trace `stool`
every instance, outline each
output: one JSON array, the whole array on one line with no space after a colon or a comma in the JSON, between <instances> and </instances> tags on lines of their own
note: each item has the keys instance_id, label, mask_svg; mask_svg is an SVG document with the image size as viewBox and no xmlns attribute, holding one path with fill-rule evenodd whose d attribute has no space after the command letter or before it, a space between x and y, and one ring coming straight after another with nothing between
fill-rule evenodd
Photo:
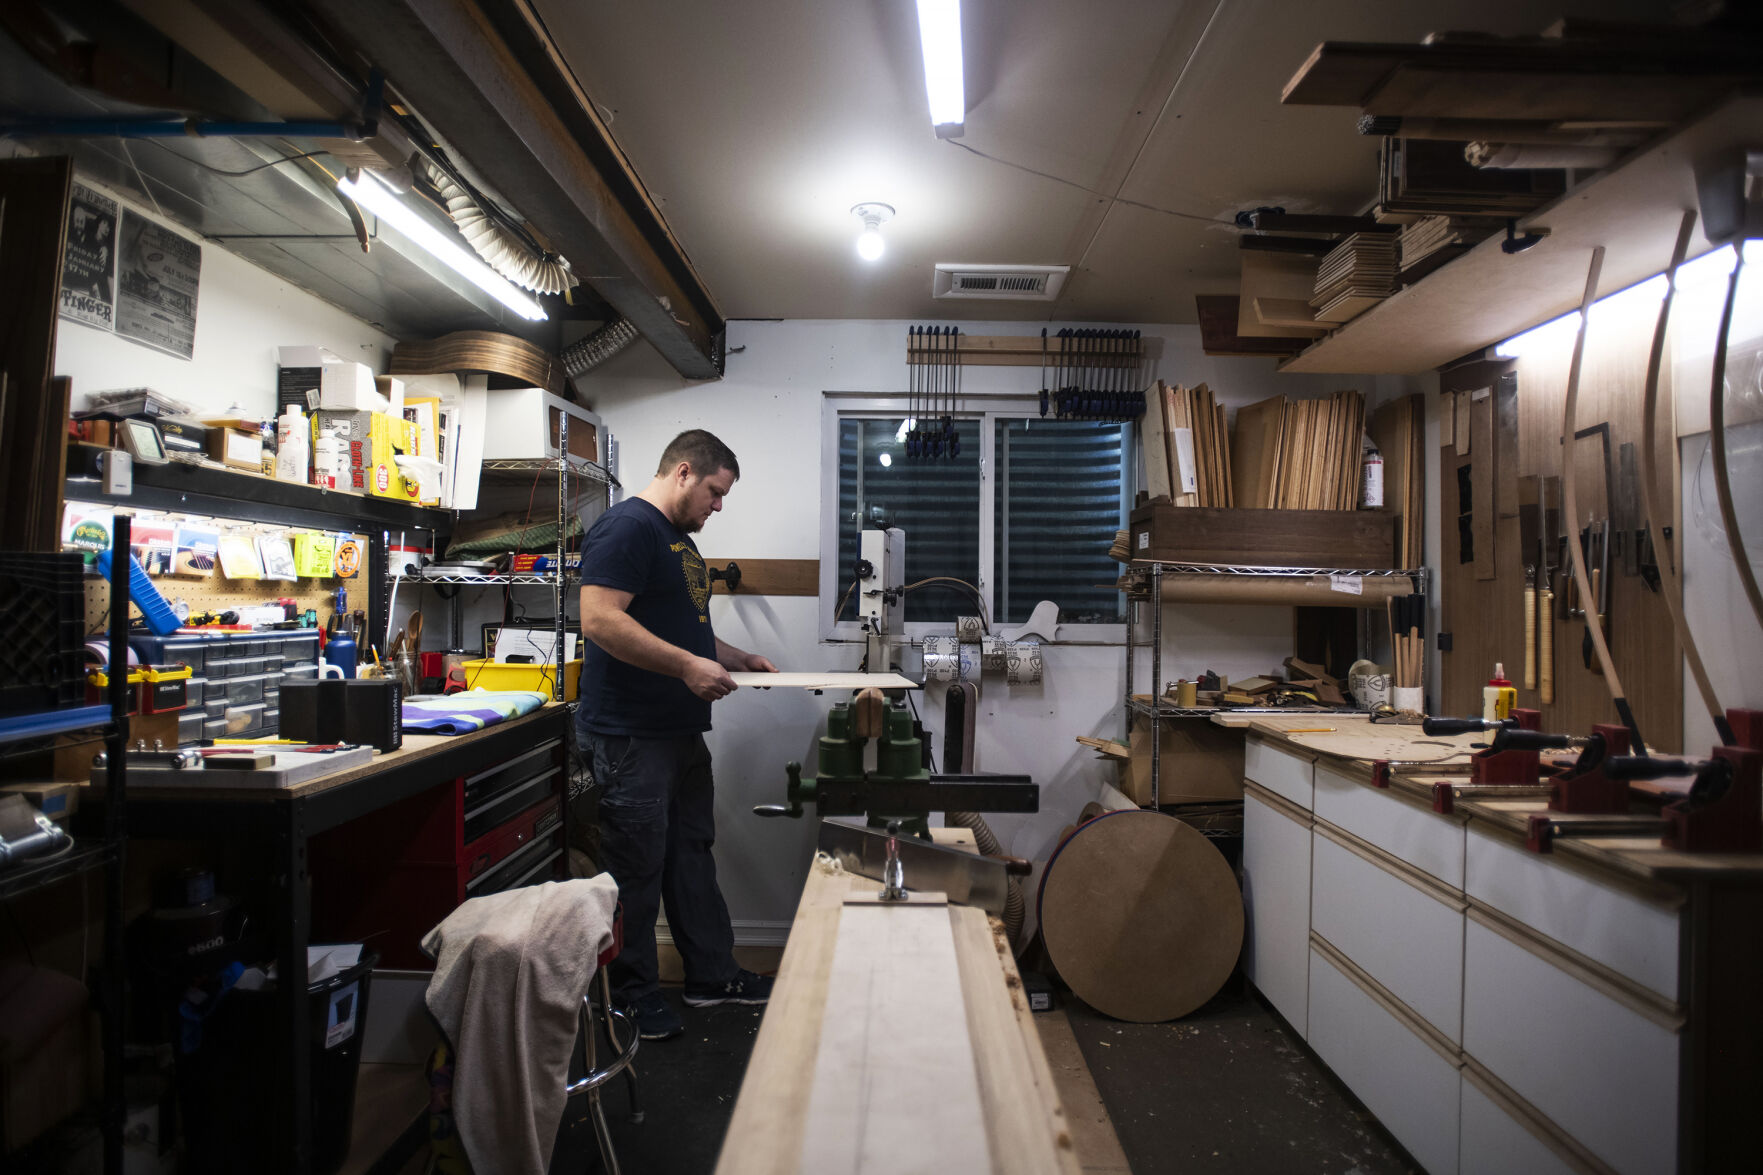
<instances>
[{"instance_id":1,"label":"stool","mask_svg":"<svg viewBox=\"0 0 1763 1175\"><path fill-rule=\"evenodd\" d=\"M596 1068L596 1019L591 995L584 995L579 1015L580 1029L579 1037L584 1076L566 1086L567 1096L586 1095L603 1166L608 1175L621 1175L601 1105L600 1087L620 1073L624 1074L631 1105L632 1121L640 1123L644 1117L638 1103L633 1060L640 1042L636 1024L629 1014L613 1005L609 966L617 957L622 947L622 909L621 905L614 917L610 944L598 957L597 965L605 1032L614 1056L604 1068ZM617 1025L622 1020L629 1042L621 1045Z\"/></svg>"}]
</instances>

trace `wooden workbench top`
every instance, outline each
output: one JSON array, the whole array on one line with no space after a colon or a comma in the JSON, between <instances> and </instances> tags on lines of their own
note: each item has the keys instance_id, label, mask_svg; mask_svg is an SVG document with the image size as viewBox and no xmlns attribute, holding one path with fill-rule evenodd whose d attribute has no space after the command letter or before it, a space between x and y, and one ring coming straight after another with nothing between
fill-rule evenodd
<instances>
[{"instance_id":1,"label":"wooden workbench top","mask_svg":"<svg viewBox=\"0 0 1763 1175\"><path fill-rule=\"evenodd\" d=\"M483 740L501 737L520 726L537 724L564 704L552 702L531 713L465 734L453 735L405 734L398 751L376 752L371 761L351 769L334 772L286 787L225 786L226 772L201 772L205 782L183 786L159 783L128 788L129 802L177 801L184 802L195 800L232 803L272 803L307 798L354 783L388 769L465 748Z\"/></svg>"},{"instance_id":2,"label":"wooden workbench top","mask_svg":"<svg viewBox=\"0 0 1763 1175\"><path fill-rule=\"evenodd\" d=\"M874 890L879 883L817 862L811 866L768 1008L750 1059L716 1170L719 1175L789 1175L799 1171L836 940L845 898L852 890ZM955 949L994 1170L1001 1175L1076 1175L1080 1170L1066 1118L1001 924L980 909L950 905Z\"/></svg>"},{"instance_id":3,"label":"wooden workbench top","mask_svg":"<svg viewBox=\"0 0 1763 1175\"><path fill-rule=\"evenodd\" d=\"M1438 738L1427 736L1419 725L1371 724L1365 716L1303 714L1218 716L1217 724L1240 727L1280 745L1281 749L1316 759L1341 774L1370 786L1373 759L1435 761L1452 766L1468 763L1471 745L1489 738L1483 733ZM1705 881L1763 882L1763 854L1690 854L1662 847L1655 836L1635 837L1557 838L1551 851L1565 863L1598 870L1641 882L1678 884ZM1457 800L1455 811L1509 838L1525 836L1529 816L1549 811L1545 797ZM1435 782L1468 783L1464 774L1402 774L1392 780L1390 789L1430 805ZM1661 781L1641 789L1670 794L1675 786ZM1564 824L1573 822L1573 815L1555 814Z\"/></svg>"}]
</instances>

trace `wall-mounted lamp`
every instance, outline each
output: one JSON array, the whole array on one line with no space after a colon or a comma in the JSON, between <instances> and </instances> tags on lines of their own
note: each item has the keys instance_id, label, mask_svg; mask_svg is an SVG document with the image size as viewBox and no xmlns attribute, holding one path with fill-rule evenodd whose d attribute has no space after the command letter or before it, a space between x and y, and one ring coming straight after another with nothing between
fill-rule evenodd
<instances>
[{"instance_id":1,"label":"wall-mounted lamp","mask_svg":"<svg viewBox=\"0 0 1763 1175\"><path fill-rule=\"evenodd\" d=\"M869 202L855 205L851 211L865 226L856 241L857 254L864 260L873 262L881 258L885 251L885 243L878 227L892 218L896 212L893 207L884 203Z\"/></svg>"}]
</instances>

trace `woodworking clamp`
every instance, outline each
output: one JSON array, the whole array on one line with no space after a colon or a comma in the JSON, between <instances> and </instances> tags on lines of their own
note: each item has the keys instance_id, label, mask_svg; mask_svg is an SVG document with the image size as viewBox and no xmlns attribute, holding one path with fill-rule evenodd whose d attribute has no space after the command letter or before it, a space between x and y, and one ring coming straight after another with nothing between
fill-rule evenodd
<instances>
[{"instance_id":1,"label":"woodworking clamp","mask_svg":"<svg viewBox=\"0 0 1763 1175\"><path fill-rule=\"evenodd\" d=\"M1483 731L1493 732L1495 736L1489 745L1472 755L1469 767L1470 783L1481 785L1536 785L1540 777L1539 746L1514 744L1512 740L1521 732L1534 732L1540 729L1541 711L1515 708L1510 718L1502 720L1429 717L1422 723L1424 734L1440 737Z\"/></svg>"}]
</instances>

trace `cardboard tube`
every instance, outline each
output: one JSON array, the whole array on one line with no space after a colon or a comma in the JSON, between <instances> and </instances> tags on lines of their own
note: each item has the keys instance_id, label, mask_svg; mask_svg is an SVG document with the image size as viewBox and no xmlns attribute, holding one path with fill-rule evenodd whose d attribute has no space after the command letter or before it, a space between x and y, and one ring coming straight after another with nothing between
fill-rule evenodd
<instances>
[{"instance_id":1,"label":"cardboard tube","mask_svg":"<svg viewBox=\"0 0 1763 1175\"><path fill-rule=\"evenodd\" d=\"M1200 574L1165 577L1162 582L1161 595L1165 602L1186 603L1240 604L1244 603L1367 608L1383 608L1389 599L1413 594L1412 582L1408 577L1364 578L1359 581L1362 590L1357 594L1335 590L1327 576L1262 577Z\"/></svg>"}]
</instances>

